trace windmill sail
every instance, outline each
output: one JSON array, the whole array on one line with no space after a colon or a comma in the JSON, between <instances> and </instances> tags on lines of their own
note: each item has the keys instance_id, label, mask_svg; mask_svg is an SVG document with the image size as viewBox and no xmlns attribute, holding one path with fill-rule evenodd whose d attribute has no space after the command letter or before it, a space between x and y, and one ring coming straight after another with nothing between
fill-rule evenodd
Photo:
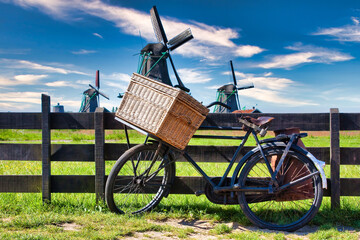
<instances>
[{"instance_id":1,"label":"windmill sail","mask_svg":"<svg viewBox=\"0 0 360 240\"><path fill-rule=\"evenodd\" d=\"M172 86L168 71L166 59L169 58L172 68L178 83L179 84L174 87L178 87L183 90L189 92L190 90L185 87L180 78L177 72L174 64L170 54L171 51L174 50L193 38L190 28L184 31L168 41L168 40L159 15L155 5L150 11L153 28L156 37L159 43L151 43L147 45L141 50L141 54L142 58L138 69L138 73L164 83L168 85Z\"/></svg>"}]
</instances>

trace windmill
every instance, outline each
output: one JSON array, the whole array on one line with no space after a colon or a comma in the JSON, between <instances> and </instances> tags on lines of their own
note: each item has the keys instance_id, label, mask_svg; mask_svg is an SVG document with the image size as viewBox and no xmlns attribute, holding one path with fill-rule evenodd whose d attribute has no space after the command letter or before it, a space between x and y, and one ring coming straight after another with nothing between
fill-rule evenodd
<instances>
[{"instance_id":1,"label":"windmill","mask_svg":"<svg viewBox=\"0 0 360 240\"><path fill-rule=\"evenodd\" d=\"M175 87L177 87L187 92L191 91L184 86L175 68L173 61L171 57L170 52L174 50L185 43L193 38L193 36L190 29L188 29L179 34L170 40L169 41L166 35L159 15L156 6L153 6L150 11L152 24L158 43L150 43L145 46L141 51L140 55L142 57L139 63L138 73L164 83L172 86L168 71L166 59L169 58L173 71L178 83Z\"/></svg>"},{"instance_id":2,"label":"windmill","mask_svg":"<svg viewBox=\"0 0 360 240\"><path fill-rule=\"evenodd\" d=\"M230 107L230 109L228 109L224 107L219 105L214 108L214 112L219 113L228 112L232 112L241 109L240 104L239 96L238 95L238 91L251 88L255 88L253 84L248 85L239 87L237 84L236 78L232 62L231 60L230 63L232 74L233 80L233 84L227 84L217 89L217 101L220 102L224 103Z\"/></svg>"},{"instance_id":3,"label":"windmill","mask_svg":"<svg viewBox=\"0 0 360 240\"><path fill-rule=\"evenodd\" d=\"M99 70L97 70L96 74L95 83L95 87L90 84L89 85L90 88L83 92L83 97L81 105L79 112L95 112L96 108L100 106L100 96L102 96L107 99L109 100L109 97L100 91L100 81Z\"/></svg>"}]
</instances>

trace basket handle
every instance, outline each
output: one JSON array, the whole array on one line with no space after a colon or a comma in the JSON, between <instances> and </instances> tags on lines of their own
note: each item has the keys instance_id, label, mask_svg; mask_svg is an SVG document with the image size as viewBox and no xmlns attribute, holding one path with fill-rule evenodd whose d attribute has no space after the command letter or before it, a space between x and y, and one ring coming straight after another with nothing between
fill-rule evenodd
<instances>
[{"instance_id":1,"label":"basket handle","mask_svg":"<svg viewBox=\"0 0 360 240\"><path fill-rule=\"evenodd\" d=\"M183 115L175 115L173 112L173 114L176 118L181 119L187 123L189 125L193 124L192 123L192 119L190 117Z\"/></svg>"}]
</instances>

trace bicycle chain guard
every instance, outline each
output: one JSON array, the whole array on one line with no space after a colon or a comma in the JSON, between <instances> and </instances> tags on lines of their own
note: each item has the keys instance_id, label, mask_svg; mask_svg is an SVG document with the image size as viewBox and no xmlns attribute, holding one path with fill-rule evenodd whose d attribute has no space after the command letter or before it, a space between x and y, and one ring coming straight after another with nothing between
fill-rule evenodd
<instances>
[{"instance_id":1,"label":"bicycle chain guard","mask_svg":"<svg viewBox=\"0 0 360 240\"><path fill-rule=\"evenodd\" d=\"M231 192L225 192L215 193L213 190L213 189L212 185L207 182L206 182L205 186L205 190L204 192L209 201L213 202L211 203L226 205L232 205L239 204L237 196L236 192L234 196L235 197L231 197ZM221 177L215 177L210 179L216 184L220 183ZM231 178L228 177L225 181L225 185L230 185L231 181Z\"/></svg>"}]
</instances>

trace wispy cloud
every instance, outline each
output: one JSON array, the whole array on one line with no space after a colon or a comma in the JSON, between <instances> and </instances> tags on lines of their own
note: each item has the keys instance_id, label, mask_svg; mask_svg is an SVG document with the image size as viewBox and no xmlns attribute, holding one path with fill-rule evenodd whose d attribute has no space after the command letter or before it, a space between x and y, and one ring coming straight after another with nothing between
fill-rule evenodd
<instances>
[{"instance_id":1,"label":"wispy cloud","mask_svg":"<svg viewBox=\"0 0 360 240\"><path fill-rule=\"evenodd\" d=\"M70 74L89 75L89 74L79 71L66 69L66 68L55 67L47 65L37 63L26 60L6 59L2 58L4 59L0 59L0 63L4 65L9 68L22 69L29 69L47 72L51 73L68 74Z\"/></svg>"},{"instance_id":2,"label":"wispy cloud","mask_svg":"<svg viewBox=\"0 0 360 240\"><path fill-rule=\"evenodd\" d=\"M0 102L0 110L1 112L10 111L19 110L24 111L24 109L25 109L33 107L33 105L25 103L14 103L4 102Z\"/></svg>"},{"instance_id":3,"label":"wispy cloud","mask_svg":"<svg viewBox=\"0 0 360 240\"><path fill-rule=\"evenodd\" d=\"M212 79L213 78L209 77L208 72L202 71L198 69L188 68L181 68L183 69L178 69L178 73L184 83L205 83L211 81Z\"/></svg>"},{"instance_id":4,"label":"wispy cloud","mask_svg":"<svg viewBox=\"0 0 360 240\"><path fill-rule=\"evenodd\" d=\"M273 56L268 62L261 63L256 66L267 69L274 68L280 68L289 69L297 65L307 63L325 63L327 64L335 62L347 61L353 59L351 55L344 53L339 52L339 51L326 48L308 45L297 44L286 48L290 50L297 51L296 53L292 53L290 54Z\"/></svg>"},{"instance_id":5,"label":"wispy cloud","mask_svg":"<svg viewBox=\"0 0 360 240\"><path fill-rule=\"evenodd\" d=\"M0 49L0 54L7 54L22 55L27 54L32 50L28 49Z\"/></svg>"},{"instance_id":6,"label":"wispy cloud","mask_svg":"<svg viewBox=\"0 0 360 240\"><path fill-rule=\"evenodd\" d=\"M334 38L334 40L337 40L343 42L360 42L360 30L359 19L355 17L350 18L352 19L353 24L343 26L339 27L323 28L312 34L313 35L321 35L330 36Z\"/></svg>"},{"instance_id":7,"label":"wispy cloud","mask_svg":"<svg viewBox=\"0 0 360 240\"><path fill-rule=\"evenodd\" d=\"M288 78L270 77L273 74L264 73L266 74L260 74L244 73L236 72L236 76L240 77L237 82L239 86L245 86L249 85L254 84L255 88L239 91L239 95L260 101L282 105L295 107L299 106L312 105L319 105L310 100L298 99L294 96L294 92L299 92L299 86L300 84ZM209 89L216 89L221 86L210 86ZM229 75L232 72L224 72L223 74Z\"/></svg>"},{"instance_id":8,"label":"wispy cloud","mask_svg":"<svg viewBox=\"0 0 360 240\"><path fill-rule=\"evenodd\" d=\"M5 93L1 93L2 99L1 97L2 101L0 102L8 102L27 103L40 104L41 102L41 94L43 93L37 92L3 92Z\"/></svg>"},{"instance_id":9,"label":"wispy cloud","mask_svg":"<svg viewBox=\"0 0 360 240\"><path fill-rule=\"evenodd\" d=\"M72 51L73 54L78 55L83 55L95 53L98 51L92 50L81 49L77 51Z\"/></svg>"},{"instance_id":10,"label":"wispy cloud","mask_svg":"<svg viewBox=\"0 0 360 240\"><path fill-rule=\"evenodd\" d=\"M40 79L46 78L49 75L36 75L28 74L26 75L17 75L12 78L8 79L4 77L0 77L0 88L4 87L20 85L33 85L38 83Z\"/></svg>"},{"instance_id":11,"label":"wispy cloud","mask_svg":"<svg viewBox=\"0 0 360 240\"><path fill-rule=\"evenodd\" d=\"M115 73L117 72L110 74L103 74L101 75L101 79L112 80L116 80L117 82L117 80L125 82L130 82L131 76L129 74L121 73Z\"/></svg>"},{"instance_id":12,"label":"wispy cloud","mask_svg":"<svg viewBox=\"0 0 360 240\"><path fill-rule=\"evenodd\" d=\"M91 1L79 0L75 2L68 0L56 0L52 1L34 0L14 0L14 3L22 7L27 8L35 7L48 14L56 18L68 21L70 15L78 15L81 13L101 18L114 23L122 31L127 34L138 36L139 30L145 39L153 42L155 38L149 14L138 10L111 5L105 2L99 1ZM212 26L202 23L194 21L183 22L173 18L162 16L162 21L169 38L173 37L189 27L190 27L195 39L184 45L178 53L187 56L194 56L204 58L211 61L217 60L225 55L230 56L250 57L263 51L263 49L257 46L245 45L237 45L231 40L240 38L238 31L233 29L216 26Z\"/></svg>"},{"instance_id":13,"label":"wispy cloud","mask_svg":"<svg viewBox=\"0 0 360 240\"><path fill-rule=\"evenodd\" d=\"M103 36L98 33L93 33L93 35L99 38L103 39Z\"/></svg>"},{"instance_id":14,"label":"wispy cloud","mask_svg":"<svg viewBox=\"0 0 360 240\"><path fill-rule=\"evenodd\" d=\"M236 56L245 57L251 57L256 54L260 53L264 51L265 50L257 46L245 45L244 45L236 48L235 53Z\"/></svg>"},{"instance_id":15,"label":"wispy cloud","mask_svg":"<svg viewBox=\"0 0 360 240\"><path fill-rule=\"evenodd\" d=\"M66 87L77 88L81 88L82 86L73 83L68 81L53 81L55 82L51 82L45 83L46 86L51 87Z\"/></svg>"}]
</instances>

